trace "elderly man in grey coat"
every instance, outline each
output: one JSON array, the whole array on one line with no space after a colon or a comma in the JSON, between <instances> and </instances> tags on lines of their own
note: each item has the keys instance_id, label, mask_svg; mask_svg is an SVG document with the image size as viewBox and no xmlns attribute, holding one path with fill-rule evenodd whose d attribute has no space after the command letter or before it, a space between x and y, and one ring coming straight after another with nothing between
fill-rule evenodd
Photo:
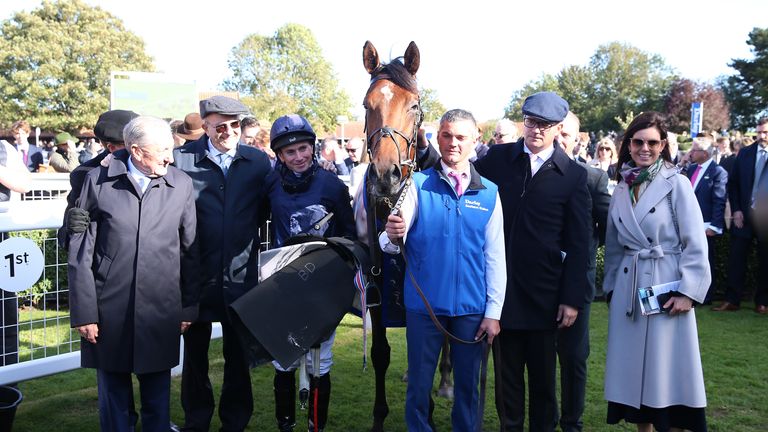
<instances>
[{"instance_id":1,"label":"elderly man in grey coat","mask_svg":"<svg viewBox=\"0 0 768 432\"><path fill-rule=\"evenodd\" d=\"M84 231L72 234L69 247L69 272L71 324L82 336L81 345L82 366L97 369L100 424L103 431L132 431L136 423L131 374L136 373L140 386L142 431L167 431L170 423L170 369L179 363L180 335L196 317L199 292L197 280L196 219L192 181L186 174L171 166L173 141L168 123L154 117L137 117L125 126L124 133L126 149L115 152L107 168L103 166L88 173L80 195L79 207L88 212L90 221Z\"/></svg>"}]
</instances>

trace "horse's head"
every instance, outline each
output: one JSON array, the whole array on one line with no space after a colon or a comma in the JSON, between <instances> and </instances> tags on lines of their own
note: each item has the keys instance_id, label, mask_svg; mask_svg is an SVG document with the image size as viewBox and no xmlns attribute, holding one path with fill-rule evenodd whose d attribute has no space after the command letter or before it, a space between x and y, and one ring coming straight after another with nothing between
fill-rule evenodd
<instances>
[{"instance_id":1,"label":"horse's head","mask_svg":"<svg viewBox=\"0 0 768 432\"><path fill-rule=\"evenodd\" d=\"M422 113L415 75L419 67L420 59L419 50L414 42L410 43L402 60L398 58L387 64L382 64L376 49L368 40L363 47L363 64L371 76L371 83L364 100L367 144L372 166L368 171L369 179L374 194L381 197L394 195L415 157L417 132L422 120Z\"/></svg>"}]
</instances>

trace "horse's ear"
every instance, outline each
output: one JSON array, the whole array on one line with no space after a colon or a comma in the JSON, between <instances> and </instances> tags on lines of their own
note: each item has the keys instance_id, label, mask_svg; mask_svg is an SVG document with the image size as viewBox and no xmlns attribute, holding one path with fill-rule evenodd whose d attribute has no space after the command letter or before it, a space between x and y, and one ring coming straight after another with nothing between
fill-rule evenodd
<instances>
[{"instance_id":1,"label":"horse's ear","mask_svg":"<svg viewBox=\"0 0 768 432\"><path fill-rule=\"evenodd\" d=\"M365 69L367 70L369 74L373 74L380 65L379 57L376 49L370 41L366 41L363 48L363 61Z\"/></svg>"},{"instance_id":2,"label":"horse's ear","mask_svg":"<svg viewBox=\"0 0 768 432\"><path fill-rule=\"evenodd\" d=\"M415 42L411 41L406 50L404 57L404 64L407 70L413 75L415 75L419 68L420 64L420 55L419 50Z\"/></svg>"}]
</instances>

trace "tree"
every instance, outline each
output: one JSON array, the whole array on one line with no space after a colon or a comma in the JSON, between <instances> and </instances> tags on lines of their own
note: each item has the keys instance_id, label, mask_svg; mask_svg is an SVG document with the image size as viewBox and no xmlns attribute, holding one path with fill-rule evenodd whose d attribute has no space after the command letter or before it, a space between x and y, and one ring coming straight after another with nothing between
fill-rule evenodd
<instances>
[{"instance_id":1,"label":"tree","mask_svg":"<svg viewBox=\"0 0 768 432\"><path fill-rule=\"evenodd\" d=\"M273 121L278 117L290 113L297 113L305 117L320 130L335 130L337 115L348 115L351 107L350 98L339 87L338 81L329 62L323 58L320 46L309 29L297 24L287 24L277 30L273 36L249 35L231 51L228 62L232 75L222 84L226 90L237 91L247 96L242 99L258 118L267 118Z\"/></svg>"},{"instance_id":2,"label":"tree","mask_svg":"<svg viewBox=\"0 0 768 432\"><path fill-rule=\"evenodd\" d=\"M537 91L554 91L568 101L572 111L579 115L583 130L616 130L619 126L616 118L624 118L628 113L662 109L664 94L675 76L660 56L649 54L631 46L617 42L612 42L597 49L586 66L567 66L556 75L544 75L539 79L525 85L523 89L514 93L509 104L505 110L505 117L519 120L522 116L520 110L525 97Z\"/></svg>"},{"instance_id":3,"label":"tree","mask_svg":"<svg viewBox=\"0 0 768 432\"><path fill-rule=\"evenodd\" d=\"M731 107L731 124L738 129L744 129L754 126L759 118L768 114L768 28L754 28L749 34L747 44L752 46L751 50L755 56L753 60L739 59L734 59L730 66L740 73L720 80L720 84Z\"/></svg>"},{"instance_id":4,"label":"tree","mask_svg":"<svg viewBox=\"0 0 768 432\"><path fill-rule=\"evenodd\" d=\"M665 98L665 108L669 128L674 131L685 131L690 129L691 107L692 102L703 102L703 108L702 131L720 131L729 128L729 107L726 101L723 91L710 84L694 82L688 79L679 79L672 84Z\"/></svg>"},{"instance_id":5,"label":"tree","mask_svg":"<svg viewBox=\"0 0 768 432\"><path fill-rule=\"evenodd\" d=\"M0 122L7 126L15 120L24 119L44 129L78 132L82 127L92 127L100 114L109 108L110 72L114 70L153 71L152 59L145 53L143 40L125 28L122 21L98 7L92 7L79 0L45 0L39 8L28 13L20 12L0 24L0 94L2 98L0 105Z\"/></svg>"},{"instance_id":6,"label":"tree","mask_svg":"<svg viewBox=\"0 0 768 432\"><path fill-rule=\"evenodd\" d=\"M423 122L434 122L439 120L446 111L446 109L439 99L436 90L429 88L422 88L420 91L420 102L422 110L424 114Z\"/></svg>"}]
</instances>

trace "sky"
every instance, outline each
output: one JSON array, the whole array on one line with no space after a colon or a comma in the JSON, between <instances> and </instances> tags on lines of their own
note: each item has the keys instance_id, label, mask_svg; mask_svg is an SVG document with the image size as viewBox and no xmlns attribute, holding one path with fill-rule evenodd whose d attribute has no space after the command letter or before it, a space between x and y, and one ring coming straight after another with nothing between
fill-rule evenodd
<instances>
[{"instance_id":1,"label":"sky","mask_svg":"<svg viewBox=\"0 0 768 432\"><path fill-rule=\"evenodd\" d=\"M683 77L699 81L712 81L719 76L736 74L728 65L734 58L754 58L746 42L753 27L768 27L768 0L646 0L641 2L582 0L576 1L550 0L545 2L424 0L328 1L309 0L265 1L222 0L217 2L198 2L174 0L84 0L89 4L101 7L122 20L127 28L145 40L147 53L154 58L156 69L187 81L196 81L199 91L216 90L229 73L227 59L232 49L251 33L268 36L287 23L299 23L311 30L323 51L323 55L332 65L340 84L353 102L352 117L362 115L362 100L370 82L362 63L362 48L366 40L371 40L384 60L403 55L409 41L415 41L421 53L421 66L417 75L420 87L434 89L445 108L467 108L480 122L501 117L513 93L525 84L546 74L555 74L568 65L586 65L599 46L615 41L624 42L652 54L658 54ZM15 11L30 11L41 5L39 0L3 0L0 4L0 20L10 19Z\"/></svg>"}]
</instances>

